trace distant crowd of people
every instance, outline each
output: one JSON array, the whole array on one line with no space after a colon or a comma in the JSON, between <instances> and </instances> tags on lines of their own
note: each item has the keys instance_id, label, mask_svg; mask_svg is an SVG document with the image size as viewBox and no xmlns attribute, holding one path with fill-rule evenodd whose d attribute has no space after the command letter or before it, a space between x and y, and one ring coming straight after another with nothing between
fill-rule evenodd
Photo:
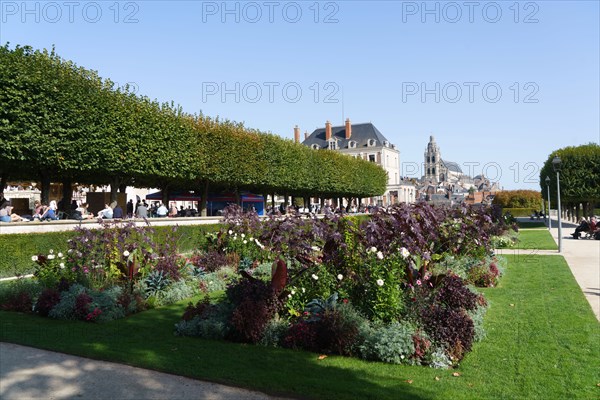
<instances>
[{"instance_id":1,"label":"distant crowd of people","mask_svg":"<svg viewBox=\"0 0 600 400\"><path fill-rule=\"evenodd\" d=\"M80 203L75 200L72 201L68 210L63 212L61 203L53 200L47 204L42 204L39 200L35 200L33 209L31 215L19 215L13 212L14 208L10 200L0 197L0 222L52 221L62 219L72 219L76 220L101 219L147 218L188 217L194 217L198 215L198 211L190 206L186 208L183 206L177 207L176 203L172 203L168 208L161 202L152 202L151 206L145 200L141 200L134 204L131 199L127 202L125 211L115 200L109 204L105 204L103 209L94 214L88 210L89 204L85 202Z\"/></svg>"}]
</instances>

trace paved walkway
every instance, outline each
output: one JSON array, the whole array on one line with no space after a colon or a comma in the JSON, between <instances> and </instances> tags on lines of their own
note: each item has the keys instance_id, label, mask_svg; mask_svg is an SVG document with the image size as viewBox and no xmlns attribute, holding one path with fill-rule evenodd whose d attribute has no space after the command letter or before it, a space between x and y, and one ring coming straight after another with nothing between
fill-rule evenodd
<instances>
[{"instance_id":1,"label":"paved walkway","mask_svg":"<svg viewBox=\"0 0 600 400\"><path fill-rule=\"evenodd\" d=\"M598 320L600 321L600 240L584 239L574 240L570 234L575 230L576 224L567 222L563 222L562 233L562 255L568 264L575 278ZM559 255L558 251L538 250L516 250L507 249L498 253L511 254L520 254ZM551 233L557 244L558 242L558 221L552 218L552 226Z\"/></svg>"},{"instance_id":2,"label":"paved walkway","mask_svg":"<svg viewBox=\"0 0 600 400\"><path fill-rule=\"evenodd\" d=\"M44 399L75 399L122 400L171 399L186 400L190 399L215 400L265 400L274 398L261 393L226 386L114 363L94 360L6 343L0 343L0 399L7 400Z\"/></svg>"}]
</instances>

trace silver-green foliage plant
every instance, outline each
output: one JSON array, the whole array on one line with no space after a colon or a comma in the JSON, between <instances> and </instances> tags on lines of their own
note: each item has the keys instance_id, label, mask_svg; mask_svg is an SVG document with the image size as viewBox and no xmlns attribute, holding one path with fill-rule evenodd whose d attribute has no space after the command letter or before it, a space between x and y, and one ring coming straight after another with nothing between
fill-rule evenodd
<instances>
[{"instance_id":1,"label":"silver-green foliage plant","mask_svg":"<svg viewBox=\"0 0 600 400\"><path fill-rule=\"evenodd\" d=\"M370 360L380 361L397 364L409 364L409 357L415 353L415 346L413 340L413 336L416 332L416 328L410 323L404 321L402 322L395 322L385 325L373 327L368 331L363 339L362 343L358 346L361 357Z\"/></svg>"},{"instance_id":2,"label":"silver-green foliage plant","mask_svg":"<svg viewBox=\"0 0 600 400\"><path fill-rule=\"evenodd\" d=\"M287 320L276 317L269 321L264 330L263 336L259 342L259 344L264 346L271 347L281 347L286 334L290 326L290 324Z\"/></svg>"},{"instance_id":3,"label":"silver-green foliage plant","mask_svg":"<svg viewBox=\"0 0 600 400\"><path fill-rule=\"evenodd\" d=\"M211 305L203 315L197 315L190 320L183 320L175 324L175 334L179 336L195 336L207 339L213 339L215 340L224 339L229 332L230 328L228 323L228 319L231 313L230 307L226 302L222 302L215 305Z\"/></svg>"},{"instance_id":4,"label":"silver-green foliage plant","mask_svg":"<svg viewBox=\"0 0 600 400\"><path fill-rule=\"evenodd\" d=\"M52 318L69 320L76 319L75 310L76 300L79 295L87 292L87 289L83 286L79 284L73 284L68 290L61 292L60 301L57 305L52 308L48 315Z\"/></svg>"}]
</instances>

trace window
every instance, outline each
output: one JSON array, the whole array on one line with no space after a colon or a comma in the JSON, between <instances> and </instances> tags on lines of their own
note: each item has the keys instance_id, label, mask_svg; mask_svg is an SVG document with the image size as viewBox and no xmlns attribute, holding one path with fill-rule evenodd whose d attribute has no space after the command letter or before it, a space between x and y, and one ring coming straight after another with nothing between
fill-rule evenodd
<instances>
[{"instance_id":1,"label":"window","mask_svg":"<svg viewBox=\"0 0 600 400\"><path fill-rule=\"evenodd\" d=\"M373 154L369 154L368 158L370 162L376 162L376 156Z\"/></svg>"},{"instance_id":2,"label":"window","mask_svg":"<svg viewBox=\"0 0 600 400\"><path fill-rule=\"evenodd\" d=\"M349 145L348 143L349 148L353 148L352 149L357 147L357 142L355 141L349 141Z\"/></svg>"},{"instance_id":3,"label":"window","mask_svg":"<svg viewBox=\"0 0 600 400\"><path fill-rule=\"evenodd\" d=\"M374 139L369 139L367 143L367 146L370 147L374 147L376 144L376 140Z\"/></svg>"},{"instance_id":4,"label":"window","mask_svg":"<svg viewBox=\"0 0 600 400\"><path fill-rule=\"evenodd\" d=\"M435 156L432 157L432 162L435 163Z\"/></svg>"},{"instance_id":5,"label":"window","mask_svg":"<svg viewBox=\"0 0 600 400\"><path fill-rule=\"evenodd\" d=\"M384 141L383 143L385 147L389 147L389 142L388 141Z\"/></svg>"},{"instance_id":6,"label":"window","mask_svg":"<svg viewBox=\"0 0 600 400\"><path fill-rule=\"evenodd\" d=\"M334 140L330 140L328 144L328 148L331 150L337 150L337 141Z\"/></svg>"},{"instance_id":7,"label":"window","mask_svg":"<svg viewBox=\"0 0 600 400\"><path fill-rule=\"evenodd\" d=\"M317 144L312 144L311 147L312 149L317 150L321 147Z\"/></svg>"}]
</instances>

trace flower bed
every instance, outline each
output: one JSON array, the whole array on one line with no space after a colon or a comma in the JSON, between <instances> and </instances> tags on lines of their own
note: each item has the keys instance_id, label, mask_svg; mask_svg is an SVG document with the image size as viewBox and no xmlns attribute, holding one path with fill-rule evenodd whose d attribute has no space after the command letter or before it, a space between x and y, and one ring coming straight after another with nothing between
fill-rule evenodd
<instances>
[{"instance_id":1,"label":"flower bed","mask_svg":"<svg viewBox=\"0 0 600 400\"><path fill-rule=\"evenodd\" d=\"M168 304L203 293L208 295L196 304L190 304L175 330L175 334L307 350L327 354L338 354L393 363L445 367L457 364L474 342L484 337L482 321L488 303L474 286L496 286L503 269L503 260L492 255L492 240L509 232L509 225L493 209L441 208L425 204L396 206L361 220L331 215L324 218L292 216L259 220L256 214L246 214L236 207L230 207L225 214L225 224L218 233L208 233L203 245L187 258L177 254L175 230L159 243L154 242L152 229L131 224L107 225L98 231L81 230L68 243L68 251L32 256L36 267L34 281L21 281L0 287L0 303L4 309L36 313L54 318L77 319L89 322L104 322L152 307ZM216 304L210 304L208 293L222 290L226 295Z\"/></svg>"},{"instance_id":2,"label":"flower bed","mask_svg":"<svg viewBox=\"0 0 600 400\"><path fill-rule=\"evenodd\" d=\"M216 304L210 304L208 297L194 305L190 304L176 330L177 334L293 348L329 354L339 354L401 364L424 364L436 367L446 367L458 363L475 341L483 338L482 320L488 303L473 286L495 286L502 270L503 261L491 255L491 237L505 234L510 228L494 209L457 208L449 209L418 204L397 206L376 213L361 225L333 215L324 218L274 217L261 222L255 215L242 213L238 208L229 208L225 215L226 226L208 242L204 255L196 257L200 268L207 269L207 260L228 260L237 264L240 275L227 287L225 299ZM271 274L264 274L264 262L272 262Z\"/></svg>"},{"instance_id":3,"label":"flower bed","mask_svg":"<svg viewBox=\"0 0 600 400\"><path fill-rule=\"evenodd\" d=\"M133 222L104 224L100 230L78 229L74 238L68 240L68 250L64 253L50 250L48 254L40 254L30 257L35 266L33 280L20 280L2 286L0 296L1 309L36 313L58 319L76 319L92 322L110 321L152 307L171 303L200 294L202 285L201 280L192 274L184 258L178 255L176 247L176 228L172 229L161 242L155 242L156 232L150 227L136 227Z\"/></svg>"}]
</instances>

